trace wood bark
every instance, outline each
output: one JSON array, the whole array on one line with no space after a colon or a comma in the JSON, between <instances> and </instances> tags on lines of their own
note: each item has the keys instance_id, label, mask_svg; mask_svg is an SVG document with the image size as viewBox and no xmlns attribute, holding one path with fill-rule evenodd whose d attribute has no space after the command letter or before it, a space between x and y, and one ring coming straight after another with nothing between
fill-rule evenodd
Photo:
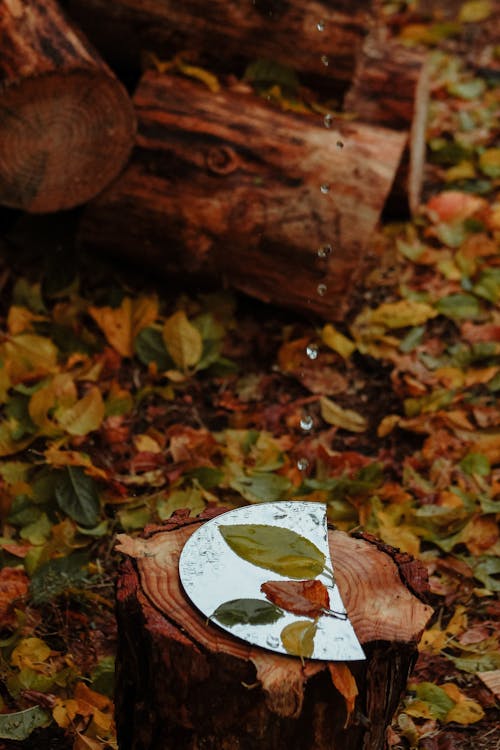
<instances>
[{"instance_id":1,"label":"wood bark","mask_svg":"<svg viewBox=\"0 0 500 750\"><path fill-rule=\"evenodd\" d=\"M344 700L332 683L331 663L284 656L252 646L211 625L187 600L178 579L178 558L185 542L204 520L222 511L218 509L207 512L201 519L190 519L187 511L180 511L163 526L151 528L139 539L121 535L118 547L126 556L117 584L117 610L119 637L116 698L118 739L121 750L256 750L380 750L386 746L385 734L416 657L418 641L432 610L421 601L427 586L425 571L419 563L371 538L356 538L339 531L329 531L330 548L338 586L354 628L367 656L366 662L350 662L359 692L353 714L348 718Z\"/></svg>"},{"instance_id":2,"label":"wood bark","mask_svg":"<svg viewBox=\"0 0 500 750\"><path fill-rule=\"evenodd\" d=\"M281 111L254 95L228 89L215 93L190 80L149 72L144 76L134 98L139 120L139 133L134 156L124 175L89 206L83 218L79 241L83 249L107 250L152 264L171 275L185 271L223 275L231 285L259 299L336 319L343 315L351 282L362 264L364 250L378 221L406 143L405 133L344 121L325 129L322 117L298 115Z\"/></svg>"},{"instance_id":3,"label":"wood bark","mask_svg":"<svg viewBox=\"0 0 500 750\"><path fill-rule=\"evenodd\" d=\"M68 21L53 0L2 0L0 8L0 203L10 207L20 208L33 212L49 212L74 206L92 198L119 173L130 152L135 136L135 117L132 105L124 88L82 36Z\"/></svg>"},{"instance_id":4,"label":"wood bark","mask_svg":"<svg viewBox=\"0 0 500 750\"><path fill-rule=\"evenodd\" d=\"M426 53L419 49L412 49L388 38L383 30L379 29L368 36L359 55L353 81L344 101L344 109L355 114L362 121L410 132L409 141L393 189L393 199L406 199L411 212L415 212L420 204L425 158L425 137L429 99L429 73Z\"/></svg>"},{"instance_id":5,"label":"wood bark","mask_svg":"<svg viewBox=\"0 0 500 750\"><path fill-rule=\"evenodd\" d=\"M238 2L191 0L70 0L69 7L73 16L112 65L133 71L140 68L140 51L153 51L163 59L169 59L179 52L184 52L201 64L216 70L241 74L248 61L263 58L274 60L292 68L307 76L313 76L334 89L351 80L357 52L370 24L372 0L340 0L334 3L324 0L243 0Z\"/></svg>"}]
</instances>

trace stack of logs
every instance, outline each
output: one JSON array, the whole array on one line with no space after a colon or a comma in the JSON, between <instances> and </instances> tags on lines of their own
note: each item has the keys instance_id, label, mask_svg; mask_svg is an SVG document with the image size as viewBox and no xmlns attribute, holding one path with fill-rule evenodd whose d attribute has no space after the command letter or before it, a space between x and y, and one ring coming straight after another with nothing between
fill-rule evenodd
<instances>
[{"instance_id":1,"label":"stack of logs","mask_svg":"<svg viewBox=\"0 0 500 750\"><path fill-rule=\"evenodd\" d=\"M222 277L226 283L261 299L336 320L342 316L350 290L389 195L414 211L419 203L423 167L424 133L428 95L425 56L387 39L371 0L247 0L234 3L218 0L66 0L64 13L53 0L2 0L0 10L0 204L36 213L54 212L85 203L78 239L83 250L110 252L154 265L167 274L187 273ZM264 58L294 69L305 84L324 99L343 100L343 112L337 116L288 112L256 95L241 78L247 63ZM146 51L166 61L177 56L218 73L220 88L215 92L197 79L150 70L140 74L141 54ZM136 89L131 100L119 77Z\"/></svg>"}]
</instances>

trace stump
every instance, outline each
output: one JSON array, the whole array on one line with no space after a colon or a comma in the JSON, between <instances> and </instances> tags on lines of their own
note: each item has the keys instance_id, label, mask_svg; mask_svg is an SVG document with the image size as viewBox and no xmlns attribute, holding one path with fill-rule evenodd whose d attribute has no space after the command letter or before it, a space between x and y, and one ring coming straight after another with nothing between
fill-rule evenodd
<instances>
[{"instance_id":1,"label":"stump","mask_svg":"<svg viewBox=\"0 0 500 750\"><path fill-rule=\"evenodd\" d=\"M79 239L82 249L129 257L154 266L168 274L222 275L231 285L262 300L335 319L343 317L354 275L360 271L366 246L371 239L393 181L408 136L404 133L369 125L332 120L330 129L323 126L322 118L280 111L252 93L228 87L216 93L197 82L150 71L144 75L134 98L139 121L137 148L125 173L88 207L83 218Z\"/></svg>"},{"instance_id":2,"label":"stump","mask_svg":"<svg viewBox=\"0 0 500 750\"><path fill-rule=\"evenodd\" d=\"M432 611L422 600L428 585L423 565L366 535L351 536L339 531L329 531L330 548L339 589L354 628L367 656L366 661L349 663L359 689L353 714L348 715L344 698L334 686L335 667L333 663L289 657L252 646L231 636L203 618L187 599L179 583L178 560L185 541L207 519L223 511L219 507L191 520L188 511L180 511L162 526L149 528L139 540L121 534L118 547L127 557L121 569L117 589L117 611L119 634L117 665L116 716L120 750L315 750L380 750L386 746L385 734L417 655L417 643Z\"/></svg>"},{"instance_id":3,"label":"stump","mask_svg":"<svg viewBox=\"0 0 500 750\"><path fill-rule=\"evenodd\" d=\"M55 211L72 207L92 198L117 175L122 168L131 150L135 133L135 114L125 89L82 36L68 21L53 0L3 0L0 7L0 204L39 213Z\"/></svg>"}]
</instances>

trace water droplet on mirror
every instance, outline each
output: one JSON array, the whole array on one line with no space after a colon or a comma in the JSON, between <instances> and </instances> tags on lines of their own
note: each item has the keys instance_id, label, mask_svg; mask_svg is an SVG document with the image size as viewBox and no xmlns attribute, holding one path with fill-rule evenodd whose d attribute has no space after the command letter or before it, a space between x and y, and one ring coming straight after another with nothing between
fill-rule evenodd
<instances>
[{"instance_id":1,"label":"water droplet on mirror","mask_svg":"<svg viewBox=\"0 0 500 750\"><path fill-rule=\"evenodd\" d=\"M321 19L317 24L317 30L321 32L325 30L325 21Z\"/></svg>"},{"instance_id":2,"label":"water droplet on mirror","mask_svg":"<svg viewBox=\"0 0 500 750\"><path fill-rule=\"evenodd\" d=\"M329 64L329 59L326 55L322 55L321 57L321 61L324 66L328 66Z\"/></svg>"},{"instance_id":3,"label":"water droplet on mirror","mask_svg":"<svg viewBox=\"0 0 500 750\"><path fill-rule=\"evenodd\" d=\"M313 418L309 415L305 415L307 416L302 417L300 421L300 427L305 431L310 431L313 427L314 423Z\"/></svg>"},{"instance_id":4,"label":"water droplet on mirror","mask_svg":"<svg viewBox=\"0 0 500 750\"><path fill-rule=\"evenodd\" d=\"M324 118L324 126L327 128L331 128L333 123L333 116L330 114L326 114Z\"/></svg>"},{"instance_id":5,"label":"water droplet on mirror","mask_svg":"<svg viewBox=\"0 0 500 750\"><path fill-rule=\"evenodd\" d=\"M320 188L321 193L325 194L329 193L330 189L330 185L326 183L325 183L321 185Z\"/></svg>"},{"instance_id":6,"label":"water droplet on mirror","mask_svg":"<svg viewBox=\"0 0 500 750\"><path fill-rule=\"evenodd\" d=\"M325 244L318 249L317 254L319 258L326 258L332 253L333 249L331 245L329 244Z\"/></svg>"},{"instance_id":7,"label":"water droplet on mirror","mask_svg":"<svg viewBox=\"0 0 500 750\"><path fill-rule=\"evenodd\" d=\"M266 644L272 648L277 648L280 644L279 638L273 635L269 635L266 639Z\"/></svg>"},{"instance_id":8,"label":"water droplet on mirror","mask_svg":"<svg viewBox=\"0 0 500 750\"><path fill-rule=\"evenodd\" d=\"M309 516L311 520L316 526L320 524L320 519L314 514L310 514L310 516Z\"/></svg>"},{"instance_id":9,"label":"water droplet on mirror","mask_svg":"<svg viewBox=\"0 0 500 750\"><path fill-rule=\"evenodd\" d=\"M318 346L315 344L309 344L306 348L306 352L309 359L313 360L317 359L319 352Z\"/></svg>"},{"instance_id":10,"label":"water droplet on mirror","mask_svg":"<svg viewBox=\"0 0 500 750\"><path fill-rule=\"evenodd\" d=\"M317 288L317 291L320 297L325 295L327 291L327 287L325 284L321 283L320 283Z\"/></svg>"},{"instance_id":11,"label":"water droplet on mirror","mask_svg":"<svg viewBox=\"0 0 500 750\"><path fill-rule=\"evenodd\" d=\"M309 464L309 461L305 458L300 458L297 462L297 467L300 471L304 471L308 468Z\"/></svg>"}]
</instances>

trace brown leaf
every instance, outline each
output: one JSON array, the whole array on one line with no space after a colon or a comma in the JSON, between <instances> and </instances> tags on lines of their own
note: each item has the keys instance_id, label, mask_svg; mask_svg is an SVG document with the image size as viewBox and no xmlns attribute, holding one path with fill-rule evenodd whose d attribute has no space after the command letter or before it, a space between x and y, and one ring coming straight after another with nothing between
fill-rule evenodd
<instances>
[{"instance_id":1,"label":"brown leaf","mask_svg":"<svg viewBox=\"0 0 500 750\"><path fill-rule=\"evenodd\" d=\"M286 610L295 614L315 618L322 614L323 610L329 608L329 597L328 590L320 580L304 580L302 581L269 581L261 584L261 590L269 601Z\"/></svg>"},{"instance_id":2,"label":"brown leaf","mask_svg":"<svg viewBox=\"0 0 500 750\"><path fill-rule=\"evenodd\" d=\"M6 567L0 570L0 620L5 628L9 627L14 624L16 619L14 611L16 600L23 598L27 594L29 586L29 580L24 571L16 568Z\"/></svg>"}]
</instances>

